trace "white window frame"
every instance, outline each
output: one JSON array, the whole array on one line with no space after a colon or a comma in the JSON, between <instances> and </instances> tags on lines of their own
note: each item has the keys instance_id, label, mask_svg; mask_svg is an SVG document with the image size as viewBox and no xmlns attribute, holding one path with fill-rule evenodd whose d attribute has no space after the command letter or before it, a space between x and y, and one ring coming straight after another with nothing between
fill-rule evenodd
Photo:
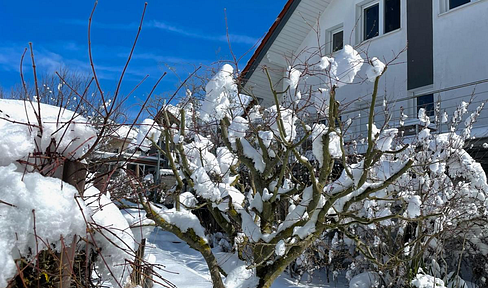
<instances>
[{"instance_id":1,"label":"white window frame","mask_svg":"<svg viewBox=\"0 0 488 288\"><path fill-rule=\"evenodd\" d=\"M377 38L383 35L390 34L402 29L403 25L403 10L405 9L402 0L400 0L400 7L401 11L400 16L400 28L394 30L387 33L384 32L385 27L384 23L385 19L385 0L369 0L361 2L357 5L357 14L360 19L358 22L358 28L359 26L357 37L358 41L356 42L360 43L364 41L369 41ZM365 9L373 6L379 3L378 28L378 36L373 37L368 39L364 39L364 31ZM450 1L448 0L440 0L443 1ZM480 1L478 0L470 0L473 1ZM430 1L426 0L424 1Z\"/></svg>"},{"instance_id":2,"label":"white window frame","mask_svg":"<svg viewBox=\"0 0 488 288\"><path fill-rule=\"evenodd\" d=\"M411 104L406 108L410 108L410 114L406 114L413 119L418 119L417 95L424 95L433 94L433 99L434 109L437 102L438 97L434 90L434 84L430 84L428 85L409 90L407 95L411 98L409 102ZM429 117L432 121L434 116L429 116Z\"/></svg>"},{"instance_id":3,"label":"white window frame","mask_svg":"<svg viewBox=\"0 0 488 288\"><path fill-rule=\"evenodd\" d=\"M476 2L482 1L480 0L470 0L469 3L464 4L460 6L450 9L449 10L449 6L450 0L440 0L440 13L444 13L450 11L460 9Z\"/></svg>"},{"instance_id":4,"label":"white window frame","mask_svg":"<svg viewBox=\"0 0 488 288\"><path fill-rule=\"evenodd\" d=\"M342 31L344 33L344 30L343 24L339 24L339 25L334 26L326 30L326 33L328 41L326 44L326 54L332 54L341 51L342 49L335 51L333 51L333 35L337 33ZM344 34L343 35L343 47L345 43L344 38Z\"/></svg>"},{"instance_id":5,"label":"white window frame","mask_svg":"<svg viewBox=\"0 0 488 288\"><path fill-rule=\"evenodd\" d=\"M373 39L384 34L384 15L380 12L384 11L384 0L375 0L360 6L361 12L361 22L360 20L361 28L361 41L365 41ZM365 29L364 25L365 17L365 11L366 9L376 5L379 4L378 7L379 11L378 18L378 35L374 37L368 39L364 39Z\"/></svg>"}]
</instances>

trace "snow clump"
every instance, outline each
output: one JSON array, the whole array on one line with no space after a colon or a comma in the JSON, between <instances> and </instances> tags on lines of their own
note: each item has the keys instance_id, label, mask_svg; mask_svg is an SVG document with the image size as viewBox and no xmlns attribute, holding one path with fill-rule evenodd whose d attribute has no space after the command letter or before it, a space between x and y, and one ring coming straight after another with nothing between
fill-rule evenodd
<instances>
[{"instance_id":1,"label":"snow clump","mask_svg":"<svg viewBox=\"0 0 488 288\"><path fill-rule=\"evenodd\" d=\"M380 76L383 72L385 68L385 64L375 57L373 57L370 62L371 62L371 65L366 72L367 77L370 82L374 82L378 76Z\"/></svg>"}]
</instances>

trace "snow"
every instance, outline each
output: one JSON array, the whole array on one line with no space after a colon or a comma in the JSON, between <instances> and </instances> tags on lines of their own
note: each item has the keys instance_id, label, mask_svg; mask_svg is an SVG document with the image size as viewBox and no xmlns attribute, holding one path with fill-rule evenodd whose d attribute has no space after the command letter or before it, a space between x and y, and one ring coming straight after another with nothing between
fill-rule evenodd
<instances>
[{"instance_id":1,"label":"snow","mask_svg":"<svg viewBox=\"0 0 488 288\"><path fill-rule=\"evenodd\" d=\"M213 172L219 174L221 173L220 166L218 161L216 157L210 150L212 150L214 146L211 141L207 138L199 134L195 134L193 141L187 144L183 145L184 151L189 163L191 169L204 168L208 172Z\"/></svg>"},{"instance_id":2,"label":"snow","mask_svg":"<svg viewBox=\"0 0 488 288\"><path fill-rule=\"evenodd\" d=\"M332 158L338 158L342 157L341 142L340 136L334 131L333 131L329 133L329 152Z\"/></svg>"},{"instance_id":3,"label":"snow","mask_svg":"<svg viewBox=\"0 0 488 288\"><path fill-rule=\"evenodd\" d=\"M380 278L378 274L374 272L365 272L355 276L351 279L349 284L349 288L366 288L379 287L380 282Z\"/></svg>"},{"instance_id":4,"label":"snow","mask_svg":"<svg viewBox=\"0 0 488 288\"><path fill-rule=\"evenodd\" d=\"M77 159L84 155L93 144L96 136L96 131L88 124L88 120L77 114L69 110L45 104L40 104L40 114L37 104L26 101L6 99L0 99L0 165L5 166L16 160L25 159L30 152L34 152L34 148L38 147L37 152L45 152L54 140L54 144L58 146L57 150L63 155L71 159ZM36 118L36 113L41 115L42 136L40 133L39 124Z\"/></svg>"},{"instance_id":5,"label":"snow","mask_svg":"<svg viewBox=\"0 0 488 288\"><path fill-rule=\"evenodd\" d=\"M430 124L430 119L426 112L425 108L420 108L418 112L418 118L425 126L429 126Z\"/></svg>"},{"instance_id":6,"label":"snow","mask_svg":"<svg viewBox=\"0 0 488 288\"><path fill-rule=\"evenodd\" d=\"M44 176L38 173L31 173L17 172L14 164L4 167L0 167L0 200L11 205L0 204L0 268L0 287L6 287L6 281L15 275L16 270L14 260L22 256L34 256L28 251L37 251L46 248L46 244L54 244L58 250L61 246L60 237L64 239L64 243L71 243L73 235L85 235L86 227L84 219L76 200L78 193L74 187L58 179ZM89 214L89 209L80 201L80 206L85 214ZM34 235L38 237L37 242ZM37 229L34 231L34 224Z\"/></svg>"},{"instance_id":7,"label":"snow","mask_svg":"<svg viewBox=\"0 0 488 288\"><path fill-rule=\"evenodd\" d=\"M242 139L241 142L243 148L243 152L245 156L252 160L257 171L263 173L265 169L265 163L261 154L253 147L251 145L246 139Z\"/></svg>"},{"instance_id":8,"label":"snow","mask_svg":"<svg viewBox=\"0 0 488 288\"><path fill-rule=\"evenodd\" d=\"M185 207L189 208L193 208L197 206L198 202L198 201L195 197L191 192L184 192L179 195L179 199L180 203L184 206L183 209L187 209Z\"/></svg>"},{"instance_id":9,"label":"snow","mask_svg":"<svg viewBox=\"0 0 488 288\"><path fill-rule=\"evenodd\" d=\"M314 156L319 163L320 167L323 165L323 137L328 131L328 127L323 124L317 123L312 126L312 151ZM329 153L332 158L338 158L342 157L341 142L340 136L335 131L329 132Z\"/></svg>"},{"instance_id":10,"label":"snow","mask_svg":"<svg viewBox=\"0 0 488 288\"><path fill-rule=\"evenodd\" d=\"M161 134L158 124L153 120L148 118L143 121L139 127L137 136L131 144L131 146L135 146L146 152L152 147L152 141L157 142Z\"/></svg>"},{"instance_id":11,"label":"snow","mask_svg":"<svg viewBox=\"0 0 488 288\"><path fill-rule=\"evenodd\" d=\"M121 125L113 131L113 136L117 137L121 139L125 139L127 136L127 139L131 140L137 138L138 132L135 128L132 128L132 130L130 125Z\"/></svg>"},{"instance_id":12,"label":"snow","mask_svg":"<svg viewBox=\"0 0 488 288\"><path fill-rule=\"evenodd\" d=\"M255 271L248 269L245 264L238 266L231 271L226 278L224 284L226 288L254 288L259 284L259 279L255 275Z\"/></svg>"},{"instance_id":13,"label":"snow","mask_svg":"<svg viewBox=\"0 0 488 288\"><path fill-rule=\"evenodd\" d=\"M230 174L230 167L236 164L238 160L236 155L235 155L228 150L228 148L224 147L218 147L217 150L217 161L218 161L221 173L222 173L227 176Z\"/></svg>"},{"instance_id":14,"label":"snow","mask_svg":"<svg viewBox=\"0 0 488 288\"><path fill-rule=\"evenodd\" d=\"M273 132L269 131L260 131L259 130L258 135L262 140L264 145L265 145L268 149L270 145L272 140L273 140Z\"/></svg>"},{"instance_id":15,"label":"snow","mask_svg":"<svg viewBox=\"0 0 488 288\"><path fill-rule=\"evenodd\" d=\"M398 129L394 128L389 128L391 129L384 129L380 134L376 142L376 148L381 151L390 151L391 149L391 145L394 139L398 133Z\"/></svg>"},{"instance_id":16,"label":"snow","mask_svg":"<svg viewBox=\"0 0 488 288\"><path fill-rule=\"evenodd\" d=\"M217 186L213 183L204 168L200 167L201 168L197 168L191 176L194 181L194 187L198 196L215 202L219 201L221 199L221 195L220 191Z\"/></svg>"},{"instance_id":17,"label":"snow","mask_svg":"<svg viewBox=\"0 0 488 288\"><path fill-rule=\"evenodd\" d=\"M118 283L123 284L129 275L131 270L126 260L133 261L136 249L136 245L134 236L128 222L119 209L110 199L107 195L102 194L99 190L94 187L89 187L84 193L85 203L92 209L93 213L90 218L94 229L94 237L97 247L101 249L101 256L97 260L98 271L102 280L108 281L115 287L119 287Z\"/></svg>"},{"instance_id":18,"label":"snow","mask_svg":"<svg viewBox=\"0 0 488 288\"><path fill-rule=\"evenodd\" d=\"M300 79L301 73L300 71L294 68L290 67L289 68L289 78L285 80L290 87L290 89L295 90L297 87Z\"/></svg>"},{"instance_id":19,"label":"snow","mask_svg":"<svg viewBox=\"0 0 488 288\"><path fill-rule=\"evenodd\" d=\"M273 131L274 135L286 141L293 141L297 135L296 131L295 122L298 120L293 110L289 109L279 106L279 110L281 118L283 125L284 134L285 138L283 138L280 132L278 121L278 109L276 106L272 106L265 110L268 112L271 123L271 130Z\"/></svg>"},{"instance_id":20,"label":"snow","mask_svg":"<svg viewBox=\"0 0 488 288\"><path fill-rule=\"evenodd\" d=\"M165 176L174 175L174 173L172 169L166 169L162 168L161 170L160 168L160 174L161 176Z\"/></svg>"},{"instance_id":21,"label":"snow","mask_svg":"<svg viewBox=\"0 0 488 288\"><path fill-rule=\"evenodd\" d=\"M253 198L250 204L250 209L256 209L257 211L261 213L263 210L263 201L260 193L256 193Z\"/></svg>"},{"instance_id":22,"label":"snow","mask_svg":"<svg viewBox=\"0 0 488 288\"><path fill-rule=\"evenodd\" d=\"M155 228L155 224L154 221L147 218L145 213L140 205L126 201L123 203L133 208L128 208L121 210L122 215L124 216L131 229L134 236L134 240L136 244L139 244L143 238L147 238Z\"/></svg>"},{"instance_id":23,"label":"snow","mask_svg":"<svg viewBox=\"0 0 488 288\"><path fill-rule=\"evenodd\" d=\"M204 228L202 227L198 218L194 214L189 211L185 210L178 211L174 208L170 209L163 208L159 209L152 207L157 210L158 215L162 217L165 221L178 227L181 231L185 233L190 229L198 236L206 242L208 242L204 232Z\"/></svg>"},{"instance_id":24,"label":"snow","mask_svg":"<svg viewBox=\"0 0 488 288\"><path fill-rule=\"evenodd\" d=\"M446 288L444 285L444 281L438 278L436 278L430 275L421 274L417 274L413 280L411 281L411 285L412 285L418 288Z\"/></svg>"},{"instance_id":25,"label":"snow","mask_svg":"<svg viewBox=\"0 0 488 288\"><path fill-rule=\"evenodd\" d=\"M384 70L385 66L385 64L381 62L378 58L374 57L373 57L370 62L371 65L370 66L366 72L367 77L370 82L375 82L376 78L382 74Z\"/></svg>"},{"instance_id":26,"label":"snow","mask_svg":"<svg viewBox=\"0 0 488 288\"><path fill-rule=\"evenodd\" d=\"M225 63L219 72L217 72L207 84L205 89L206 93L205 99L202 101L199 116L202 120L208 122L214 120L218 121L227 116L241 116L246 108L252 100L253 98L247 95L239 94L236 84L233 77L234 69L231 65Z\"/></svg>"},{"instance_id":27,"label":"snow","mask_svg":"<svg viewBox=\"0 0 488 288\"><path fill-rule=\"evenodd\" d=\"M327 67L324 69L329 69L330 83L330 88L334 86L341 87L354 81L356 75L362 67L364 61L360 55L353 47L349 45L345 45L343 49L333 58L329 58L321 61L320 66ZM326 64L328 61L329 65Z\"/></svg>"},{"instance_id":28,"label":"snow","mask_svg":"<svg viewBox=\"0 0 488 288\"><path fill-rule=\"evenodd\" d=\"M319 64L319 68L323 70L327 69L332 61L334 61L334 59L326 56L325 56L323 57L322 57L320 62Z\"/></svg>"},{"instance_id":29,"label":"snow","mask_svg":"<svg viewBox=\"0 0 488 288\"><path fill-rule=\"evenodd\" d=\"M249 128L248 121L240 116L238 116L233 119L231 124L228 128L228 138L231 143L235 143L236 139L240 139L246 136L246 132Z\"/></svg>"},{"instance_id":30,"label":"snow","mask_svg":"<svg viewBox=\"0 0 488 288\"><path fill-rule=\"evenodd\" d=\"M155 268L155 272L159 274L163 278L169 281L177 287L208 288L213 287L206 263L200 253L192 249L184 242L172 234L158 229L156 229L148 238L146 253L155 259L154 263L165 267L163 268ZM241 281L248 279L248 284L253 284L254 278L250 277L250 270L247 270L242 261L233 254L218 252L214 249L218 264L230 275L224 280L227 287L253 287L252 285L246 286L230 286L238 283L245 284ZM347 281L342 276L337 280L327 284L326 281L320 273L314 277L312 282L308 283L305 281L299 282L295 279L291 279L285 272L270 286L274 288L317 287L330 288L348 288ZM162 285L155 283L153 288L162 288ZM154 280L159 281L156 277Z\"/></svg>"},{"instance_id":31,"label":"snow","mask_svg":"<svg viewBox=\"0 0 488 288\"><path fill-rule=\"evenodd\" d=\"M24 158L24 156L34 151L35 147L34 140L35 134L29 132L25 127L8 122L0 120L0 166L5 166L14 161Z\"/></svg>"},{"instance_id":32,"label":"snow","mask_svg":"<svg viewBox=\"0 0 488 288\"><path fill-rule=\"evenodd\" d=\"M276 244L275 250L275 254L279 256L284 256L286 251L285 241L281 240Z\"/></svg>"}]
</instances>

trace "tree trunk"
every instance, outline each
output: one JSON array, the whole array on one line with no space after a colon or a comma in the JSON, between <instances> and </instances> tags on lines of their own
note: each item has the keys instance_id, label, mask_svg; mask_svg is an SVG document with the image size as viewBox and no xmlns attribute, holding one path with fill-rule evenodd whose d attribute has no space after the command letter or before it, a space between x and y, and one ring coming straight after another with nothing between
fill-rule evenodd
<instances>
[{"instance_id":1,"label":"tree trunk","mask_svg":"<svg viewBox=\"0 0 488 288\"><path fill-rule=\"evenodd\" d=\"M77 160L73 161L67 159L64 164L62 180L67 183L72 185L76 188L80 195L83 195L86 177L87 173L87 169L86 165Z\"/></svg>"},{"instance_id":2,"label":"tree trunk","mask_svg":"<svg viewBox=\"0 0 488 288\"><path fill-rule=\"evenodd\" d=\"M76 253L76 244L78 237L74 234L72 243L68 246L63 246L61 250L59 269L61 277L57 287L62 288L67 288L71 287L73 273L73 264L75 259ZM86 165L77 160L73 161L67 159L64 164L62 180L67 183L72 185L76 188L80 195L83 195L86 177L87 172Z\"/></svg>"},{"instance_id":3,"label":"tree trunk","mask_svg":"<svg viewBox=\"0 0 488 288\"><path fill-rule=\"evenodd\" d=\"M225 288L222 279L217 261L212 252L210 246L206 247L200 251L204 258L208 266L214 288Z\"/></svg>"}]
</instances>

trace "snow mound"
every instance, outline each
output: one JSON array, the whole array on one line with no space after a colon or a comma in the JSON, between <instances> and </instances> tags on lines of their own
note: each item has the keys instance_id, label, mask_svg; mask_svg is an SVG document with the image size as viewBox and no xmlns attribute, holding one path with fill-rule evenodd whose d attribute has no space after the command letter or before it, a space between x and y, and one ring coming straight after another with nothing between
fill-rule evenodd
<instances>
[{"instance_id":1,"label":"snow mound","mask_svg":"<svg viewBox=\"0 0 488 288\"><path fill-rule=\"evenodd\" d=\"M130 268L126 260L132 261L134 257L135 245L134 236L126 219L116 205L109 198L94 187L90 187L84 192L85 201L92 210L91 220L91 224L96 231L94 235L97 247L101 249L101 256L97 258L98 271L102 280L109 280L114 287L119 287L130 274Z\"/></svg>"},{"instance_id":2,"label":"snow mound","mask_svg":"<svg viewBox=\"0 0 488 288\"><path fill-rule=\"evenodd\" d=\"M85 154L94 143L96 136L96 131L91 125L87 124L88 120L72 111L66 109L45 104L40 104L40 110L37 104L26 101L7 99L0 99L0 116L4 119L0 119L0 165L5 166L14 161L28 158L28 154L34 152L34 148L39 152L44 152L49 149L52 153L54 144L57 152L70 159L76 159ZM38 123L36 114L41 116L41 123Z\"/></svg>"},{"instance_id":3,"label":"snow mound","mask_svg":"<svg viewBox=\"0 0 488 288\"><path fill-rule=\"evenodd\" d=\"M57 179L43 176L38 173L27 173L17 172L14 164L4 167L0 167L0 199L7 204L0 203L0 268L0 287L6 287L8 279L14 276L16 271L14 260L20 257L33 256L30 251L37 251L46 248L46 244L54 244L57 249L61 248L60 240L62 236L64 243L71 243L73 235L85 235L86 227L84 219L76 200L78 193L74 187ZM79 204L86 215L89 210L81 200ZM35 234L39 238L36 244ZM34 233L34 224L36 228Z\"/></svg>"}]
</instances>

